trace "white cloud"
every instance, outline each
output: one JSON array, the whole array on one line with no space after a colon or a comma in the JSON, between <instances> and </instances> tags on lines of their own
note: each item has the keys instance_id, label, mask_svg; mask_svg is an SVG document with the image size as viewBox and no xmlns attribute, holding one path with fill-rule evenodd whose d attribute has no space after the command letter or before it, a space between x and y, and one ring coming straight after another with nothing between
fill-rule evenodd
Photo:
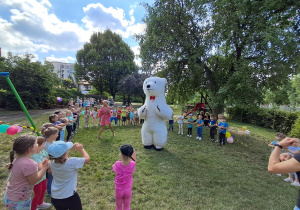
<instances>
[{"instance_id":1,"label":"white cloud","mask_svg":"<svg viewBox=\"0 0 300 210\"><path fill-rule=\"evenodd\" d=\"M90 36L91 32L85 30L74 23L64 22L58 19L56 15L52 14L49 14L48 10L53 5L47 0L43 0L39 2L35 0L29 0L25 1L21 0L2 0L0 4L9 8L11 14L10 21L0 19L0 40L5 40L5 43L1 44L1 47L14 53L35 52L48 52L49 50L58 51L62 51L77 50L87 41Z\"/></svg>"},{"instance_id":2,"label":"white cloud","mask_svg":"<svg viewBox=\"0 0 300 210\"><path fill-rule=\"evenodd\" d=\"M49 56L51 57L46 57L45 60L51 62L53 61L65 63L75 63L75 58L74 58L70 56L63 58L57 58L53 55Z\"/></svg>"}]
</instances>

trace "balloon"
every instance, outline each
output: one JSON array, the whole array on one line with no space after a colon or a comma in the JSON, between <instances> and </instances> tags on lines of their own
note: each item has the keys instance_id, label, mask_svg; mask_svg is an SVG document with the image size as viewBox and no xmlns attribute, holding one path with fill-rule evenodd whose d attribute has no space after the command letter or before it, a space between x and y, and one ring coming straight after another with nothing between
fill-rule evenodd
<instances>
[{"instance_id":1,"label":"balloon","mask_svg":"<svg viewBox=\"0 0 300 210\"><path fill-rule=\"evenodd\" d=\"M245 131L241 130L239 130L238 133L240 135L244 135L245 133Z\"/></svg>"},{"instance_id":2,"label":"balloon","mask_svg":"<svg viewBox=\"0 0 300 210\"><path fill-rule=\"evenodd\" d=\"M82 111L81 114L84 114L84 111Z\"/></svg>"},{"instance_id":3,"label":"balloon","mask_svg":"<svg viewBox=\"0 0 300 210\"><path fill-rule=\"evenodd\" d=\"M11 127L7 128L6 133L9 135L13 135L17 133L18 131L18 127L16 126L9 126Z\"/></svg>"},{"instance_id":4,"label":"balloon","mask_svg":"<svg viewBox=\"0 0 300 210\"><path fill-rule=\"evenodd\" d=\"M23 128L22 126L17 126L18 130L18 132L16 133L22 132Z\"/></svg>"},{"instance_id":5,"label":"balloon","mask_svg":"<svg viewBox=\"0 0 300 210\"><path fill-rule=\"evenodd\" d=\"M230 132L226 132L225 136L226 138L231 137L231 136Z\"/></svg>"},{"instance_id":6,"label":"balloon","mask_svg":"<svg viewBox=\"0 0 300 210\"><path fill-rule=\"evenodd\" d=\"M227 138L227 142L230 144L233 143L233 137L232 136Z\"/></svg>"},{"instance_id":7,"label":"balloon","mask_svg":"<svg viewBox=\"0 0 300 210\"><path fill-rule=\"evenodd\" d=\"M57 100L60 102L62 102L62 98L58 97L57 96Z\"/></svg>"},{"instance_id":8,"label":"balloon","mask_svg":"<svg viewBox=\"0 0 300 210\"><path fill-rule=\"evenodd\" d=\"M248 130L246 130L245 133L246 135L250 135L250 131Z\"/></svg>"},{"instance_id":9,"label":"balloon","mask_svg":"<svg viewBox=\"0 0 300 210\"><path fill-rule=\"evenodd\" d=\"M10 126L11 125L3 124L1 125L0 126L0 133L5 133L6 131Z\"/></svg>"},{"instance_id":10,"label":"balloon","mask_svg":"<svg viewBox=\"0 0 300 210\"><path fill-rule=\"evenodd\" d=\"M246 131L247 129L246 125L245 127L244 125L242 128L243 131Z\"/></svg>"}]
</instances>

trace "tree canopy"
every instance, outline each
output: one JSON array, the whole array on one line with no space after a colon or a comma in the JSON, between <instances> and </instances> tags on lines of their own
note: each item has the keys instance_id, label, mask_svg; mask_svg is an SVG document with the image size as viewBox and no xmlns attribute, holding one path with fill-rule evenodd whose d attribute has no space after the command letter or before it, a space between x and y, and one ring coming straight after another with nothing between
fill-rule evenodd
<instances>
[{"instance_id":1,"label":"tree canopy","mask_svg":"<svg viewBox=\"0 0 300 210\"><path fill-rule=\"evenodd\" d=\"M140 43L141 49L142 64L145 69L151 68L157 70L159 75L166 77L169 82L169 91L179 102L183 102L196 92L206 92L210 97L212 106L216 112L222 111L226 102L230 104L245 107L257 105L263 101L263 87L275 89L288 80L289 76L299 72L299 42L300 38L299 19L299 1L292 1L269 0L265 1L215 0L179 0L175 1L165 0L155 1L153 6L144 3L147 13L143 21L147 24L146 34L135 36Z\"/></svg>"},{"instance_id":2,"label":"tree canopy","mask_svg":"<svg viewBox=\"0 0 300 210\"><path fill-rule=\"evenodd\" d=\"M130 98L131 96L140 97L142 98L144 104L145 96L143 89L143 83L144 81L148 76L145 74L134 73L127 76L121 80L119 81L118 86L119 92L125 95L126 93L128 97L127 101L130 102ZM126 98L122 99L125 100L125 99Z\"/></svg>"},{"instance_id":3,"label":"tree canopy","mask_svg":"<svg viewBox=\"0 0 300 210\"><path fill-rule=\"evenodd\" d=\"M1 60L0 63L1 67L0 71L10 73L10 79L15 87L23 102L28 109L37 109L41 107L43 103L47 103L49 98L49 94L54 85L58 85L59 81L55 73L53 73L53 65L47 61L43 66L40 62L31 62L34 57L32 54L27 54L23 57L10 54L9 52L7 58ZM19 109L21 108L18 102L6 81L2 77L0 84L0 89L5 90L1 95L1 99L2 105L6 106L10 109Z\"/></svg>"},{"instance_id":4,"label":"tree canopy","mask_svg":"<svg viewBox=\"0 0 300 210\"><path fill-rule=\"evenodd\" d=\"M131 73L137 71L137 67L134 61L134 53L130 48L122 39L118 34L114 33L108 29L102 33L103 32L98 32L93 34L90 39L90 42L84 44L83 49L79 50L76 55L77 61L75 65L75 69L77 78L83 77L86 80L91 82L93 86L103 94L103 91L107 91L114 97L118 91L117 87L118 83L122 78Z\"/></svg>"}]
</instances>

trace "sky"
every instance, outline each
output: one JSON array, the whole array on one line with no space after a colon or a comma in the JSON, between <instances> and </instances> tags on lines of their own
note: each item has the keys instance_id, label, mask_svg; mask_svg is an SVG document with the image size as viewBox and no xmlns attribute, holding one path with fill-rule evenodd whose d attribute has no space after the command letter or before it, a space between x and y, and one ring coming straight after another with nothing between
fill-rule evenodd
<instances>
[{"instance_id":1,"label":"sky","mask_svg":"<svg viewBox=\"0 0 300 210\"><path fill-rule=\"evenodd\" d=\"M82 48L84 43L88 42L92 32L103 31L108 28L122 37L124 42L128 44L136 55L139 56L139 45L132 35L143 33L146 27L142 20L146 13L145 9L140 3L154 4L154 0L77 0L0 0L0 45L2 56L6 56L8 51L14 54L21 54L30 53L36 56L35 60L43 62L44 60L71 63L76 63L76 52ZM136 59L136 63L140 65L140 59Z\"/></svg>"}]
</instances>

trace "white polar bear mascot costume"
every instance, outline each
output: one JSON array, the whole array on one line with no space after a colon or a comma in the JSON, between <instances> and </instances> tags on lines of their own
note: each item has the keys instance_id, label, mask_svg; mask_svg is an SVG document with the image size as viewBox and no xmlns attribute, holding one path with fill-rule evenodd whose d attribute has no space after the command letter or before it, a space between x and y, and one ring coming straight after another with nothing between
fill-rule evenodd
<instances>
[{"instance_id":1,"label":"white polar bear mascot costume","mask_svg":"<svg viewBox=\"0 0 300 210\"><path fill-rule=\"evenodd\" d=\"M138 109L138 114L140 118L144 119L144 123L141 130L142 136L142 141L144 145L144 148L149 149L153 147L158 151L162 150L167 141L167 133L166 120L171 119L173 114L173 110L166 104L165 93L165 88L167 81L165 78L153 77L149 77L144 81L143 85L143 89L146 96L145 104Z\"/></svg>"}]
</instances>

